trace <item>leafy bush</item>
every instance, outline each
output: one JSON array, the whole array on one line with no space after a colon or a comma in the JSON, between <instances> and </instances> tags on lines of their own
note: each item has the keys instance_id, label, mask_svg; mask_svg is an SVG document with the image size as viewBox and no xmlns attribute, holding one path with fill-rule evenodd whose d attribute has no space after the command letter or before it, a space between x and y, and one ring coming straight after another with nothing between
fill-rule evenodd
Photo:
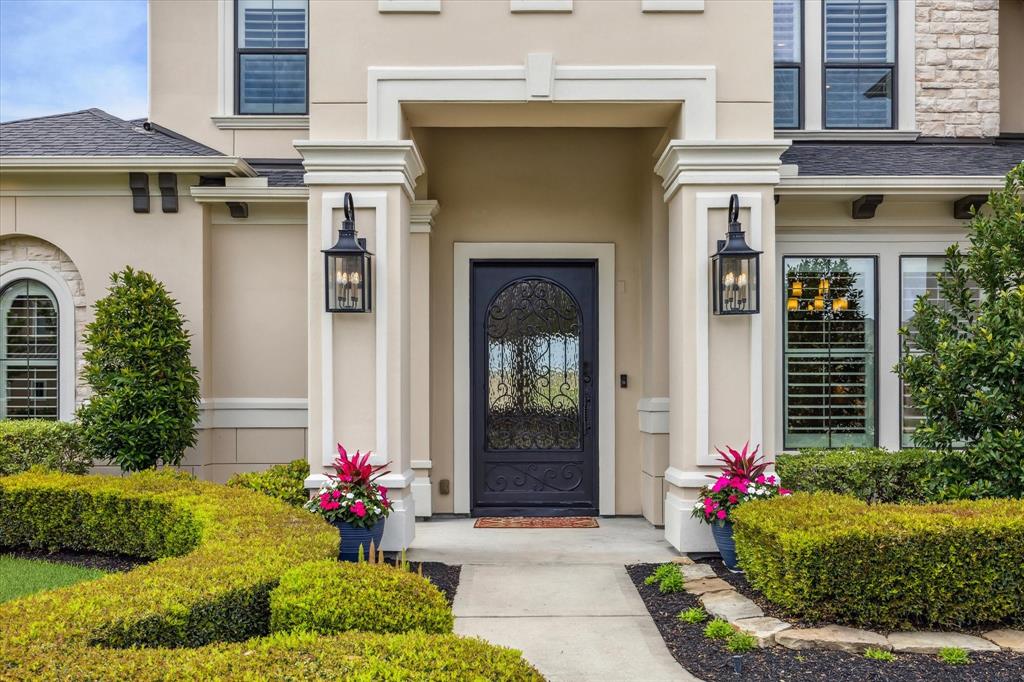
<instances>
[{"instance_id":1,"label":"leafy bush","mask_svg":"<svg viewBox=\"0 0 1024 682\"><path fill-rule=\"evenodd\" d=\"M677 565L673 563L666 563L658 566L652 574L645 579L645 585L657 584L661 593L672 593L684 591L684 579Z\"/></svg>"},{"instance_id":2,"label":"leafy bush","mask_svg":"<svg viewBox=\"0 0 1024 682\"><path fill-rule=\"evenodd\" d=\"M837 450L819 449L805 449L796 454L781 454L777 456L776 469L786 486L800 492L831 492L849 495L868 502L921 502L930 500L932 478L947 456L929 450L911 449L890 452L881 448L850 448Z\"/></svg>"},{"instance_id":3,"label":"leafy bush","mask_svg":"<svg viewBox=\"0 0 1024 682\"><path fill-rule=\"evenodd\" d=\"M327 637L309 633L280 633L269 637L270 593L291 567L337 555L338 531L312 515L265 496L198 481L186 475L167 472L144 472L122 478L33 472L0 478L0 547L18 545L112 552L160 559L133 570L0 604L0 671L14 679L165 680L172 671L175 679L319 679L326 673L341 679L484 679L539 680L539 674L516 652L454 635L349 633Z\"/></svg>"},{"instance_id":4,"label":"leafy bush","mask_svg":"<svg viewBox=\"0 0 1024 682\"><path fill-rule=\"evenodd\" d=\"M893 662L896 660L896 656L892 652L882 649L872 647L868 647L864 652L864 656L866 658L883 662Z\"/></svg>"},{"instance_id":5,"label":"leafy bush","mask_svg":"<svg viewBox=\"0 0 1024 682\"><path fill-rule=\"evenodd\" d=\"M234 475L227 481L227 485L252 490L283 501L293 506L302 506L309 498L303 483L310 473L309 465L306 459L299 459L288 463L273 466L264 471L239 473Z\"/></svg>"},{"instance_id":6,"label":"leafy bush","mask_svg":"<svg viewBox=\"0 0 1024 682\"><path fill-rule=\"evenodd\" d=\"M703 633L706 638L711 639L727 639L733 635L736 631L734 627L726 621L721 619L716 618L708 623L705 627Z\"/></svg>"},{"instance_id":7,"label":"leafy bush","mask_svg":"<svg viewBox=\"0 0 1024 682\"><path fill-rule=\"evenodd\" d=\"M692 607L678 613L677 617L680 621L692 624L702 623L707 618L707 614L701 607Z\"/></svg>"},{"instance_id":8,"label":"leafy bush","mask_svg":"<svg viewBox=\"0 0 1024 682\"><path fill-rule=\"evenodd\" d=\"M946 647L939 650L938 657L942 662L951 665L964 665L970 663L970 658L967 651L961 648L955 647Z\"/></svg>"},{"instance_id":9,"label":"leafy bush","mask_svg":"<svg viewBox=\"0 0 1024 682\"><path fill-rule=\"evenodd\" d=\"M1024 162L1008 173L1004 189L989 195L989 209L974 216L969 225L970 247L965 255L955 243L947 250L945 268L938 281L943 303L918 298L909 326L901 330L905 352L896 370L908 387L912 402L923 412L923 419L913 435L916 445L948 451L962 443L969 453L951 460L943 475L962 495L1024 497L1024 366Z\"/></svg>"},{"instance_id":10,"label":"leafy bush","mask_svg":"<svg viewBox=\"0 0 1024 682\"><path fill-rule=\"evenodd\" d=\"M728 637L726 647L730 652L738 654L748 652L758 647L756 638L749 634L744 632L737 631Z\"/></svg>"},{"instance_id":11,"label":"leafy bush","mask_svg":"<svg viewBox=\"0 0 1024 682\"><path fill-rule=\"evenodd\" d=\"M185 322L164 286L147 273L128 268L112 275L110 293L95 303L95 320L86 327L84 376L93 392L89 401L78 410L85 443L94 456L114 461L125 471L137 471L157 466L179 464L187 447L195 446L200 394L197 369L190 362L190 336L184 327Z\"/></svg>"},{"instance_id":12,"label":"leafy bush","mask_svg":"<svg viewBox=\"0 0 1024 682\"><path fill-rule=\"evenodd\" d=\"M453 625L453 616L444 595L426 579L404 570L386 565L340 563L336 561L318 561L300 566L285 573L270 596L271 632L299 630L330 634L354 630L386 633L416 630L433 633L451 633Z\"/></svg>"},{"instance_id":13,"label":"leafy bush","mask_svg":"<svg viewBox=\"0 0 1024 682\"><path fill-rule=\"evenodd\" d=\"M748 580L769 599L798 616L885 628L916 626L962 626L980 621L995 622L1024 616L1024 501L999 499L920 505L867 504L849 497L825 493L797 494L743 507L737 513L733 534Z\"/></svg>"},{"instance_id":14,"label":"leafy bush","mask_svg":"<svg viewBox=\"0 0 1024 682\"><path fill-rule=\"evenodd\" d=\"M85 474L92 463L91 458L83 452L80 427L75 423L45 420L1 420L0 425L0 476L18 473L36 466L76 474Z\"/></svg>"}]
</instances>

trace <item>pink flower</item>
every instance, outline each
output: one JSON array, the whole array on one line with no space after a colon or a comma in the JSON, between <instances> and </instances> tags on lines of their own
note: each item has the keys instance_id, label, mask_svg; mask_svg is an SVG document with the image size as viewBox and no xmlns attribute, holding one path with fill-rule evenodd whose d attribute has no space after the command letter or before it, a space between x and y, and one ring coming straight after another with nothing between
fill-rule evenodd
<instances>
[{"instance_id":1,"label":"pink flower","mask_svg":"<svg viewBox=\"0 0 1024 682\"><path fill-rule=\"evenodd\" d=\"M354 503L351 508L353 512L360 518L366 517L366 509L362 501L360 500Z\"/></svg>"},{"instance_id":2,"label":"pink flower","mask_svg":"<svg viewBox=\"0 0 1024 682\"><path fill-rule=\"evenodd\" d=\"M791 490L783 488L779 488L779 494L785 496L785 495L789 495L793 492Z\"/></svg>"},{"instance_id":3,"label":"pink flower","mask_svg":"<svg viewBox=\"0 0 1024 682\"><path fill-rule=\"evenodd\" d=\"M332 494L333 499L336 500L340 498L341 496L341 491L339 490L334 490Z\"/></svg>"},{"instance_id":4,"label":"pink flower","mask_svg":"<svg viewBox=\"0 0 1024 682\"><path fill-rule=\"evenodd\" d=\"M730 484L730 479L726 476L720 476L716 481L712 488L712 492L719 492Z\"/></svg>"},{"instance_id":5,"label":"pink flower","mask_svg":"<svg viewBox=\"0 0 1024 682\"><path fill-rule=\"evenodd\" d=\"M726 519L727 513L723 510L721 510L717 512L717 517L722 520Z\"/></svg>"},{"instance_id":6,"label":"pink flower","mask_svg":"<svg viewBox=\"0 0 1024 682\"><path fill-rule=\"evenodd\" d=\"M766 477L762 474L763 475L759 475L756 479L756 483L760 484L764 484L766 481Z\"/></svg>"},{"instance_id":7,"label":"pink flower","mask_svg":"<svg viewBox=\"0 0 1024 682\"><path fill-rule=\"evenodd\" d=\"M767 483L773 485L776 483L776 479L774 475L772 475L767 477Z\"/></svg>"},{"instance_id":8,"label":"pink flower","mask_svg":"<svg viewBox=\"0 0 1024 682\"><path fill-rule=\"evenodd\" d=\"M736 504L738 501L738 497L735 495L730 495L728 499L731 504Z\"/></svg>"},{"instance_id":9,"label":"pink flower","mask_svg":"<svg viewBox=\"0 0 1024 682\"><path fill-rule=\"evenodd\" d=\"M385 486L378 486L378 489L382 496L386 498L386 497L388 490Z\"/></svg>"},{"instance_id":10,"label":"pink flower","mask_svg":"<svg viewBox=\"0 0 1024 682\"><path fill-rule=\"evenodd\" d=\"M321 493L320 498L321 506L328 502L330 498L329 493L326 492L322 494Z\"/></svg>"}]
</instances>

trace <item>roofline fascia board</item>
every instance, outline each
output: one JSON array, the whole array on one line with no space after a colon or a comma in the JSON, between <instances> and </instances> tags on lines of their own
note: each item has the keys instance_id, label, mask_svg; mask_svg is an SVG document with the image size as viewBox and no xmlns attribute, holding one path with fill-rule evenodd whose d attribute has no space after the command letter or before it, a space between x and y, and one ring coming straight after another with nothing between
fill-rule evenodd
<instances>
[{"instance_id":1,"label":"roofline fascia board","mask_svg":"<svg viewBox=\"0 0 1024 682\"><path fill-rule=\"evenodd\" d=\"M192 186L190 190L191 195L197 203L216 203L233 202L256 203L307 203L309 196L308 187L269 187L249 188L227 187L208 187Z\"/></svg>"},{"instance_id":2,"label":"roofline fascia board","mask_svg":"<svg viewBox=\"0 0 1024 682\"><path fill-rule=\"evenodd\" d=\"M959 192L970 193L982 190L986 192L1003 187L1005 180L1003 176L931 176L925 175L903 176L810 176L782 177L776 189L776 195L830 195L857 196L874 193L933 195L943 195Z\"/></svg>"},{"instance_id":3,"label":"roofline fascia board","mask_svg":"<svg viewBox=\"0 0 1024 682\"><path fill-rule=\"evenodd\" d=\"M92 172L179 172L183 173L192 172L199 174L224 173L237 176L255 177L259 174L241 157L151 156L1 156L0 161L0 171L37 172L71 171Z\"/></svg>"}]
</instances>

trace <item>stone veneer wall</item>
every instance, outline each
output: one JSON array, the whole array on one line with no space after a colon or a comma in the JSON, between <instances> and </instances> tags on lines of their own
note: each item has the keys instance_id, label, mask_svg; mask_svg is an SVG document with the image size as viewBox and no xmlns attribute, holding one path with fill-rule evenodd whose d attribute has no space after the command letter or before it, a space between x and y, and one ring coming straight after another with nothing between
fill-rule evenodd
<instances>
[{"instance_id":1,"label":"stone veneer wall","mask_svg":"<svg viewBox=\"0 0 1024 682\"><path fill-rule=\"evenodd\" d=\"M38 238L27 236L15 235L0 239L0 262L6 264L14 262L29 262L45 264L66 281L73 297L74 309L75 347L75 398L76 406L80 405L90 394L90 390L83 380L84 352L83 334L85 329L87 309L84 283L78 269L68 255L54 244Z\"/></svg>"},{"instance_id":2,"label":"stone veneer wall","mask_svg":"<svg viewBox=\"0 0 1024 682\"><path fill-rule=\"evenodd\" d=\"M916 110L917 126L923 136L993 137L1000 134L999 108L1000 104L998 46L998 0L916 0Z\"/></svg>"}]
</instances>

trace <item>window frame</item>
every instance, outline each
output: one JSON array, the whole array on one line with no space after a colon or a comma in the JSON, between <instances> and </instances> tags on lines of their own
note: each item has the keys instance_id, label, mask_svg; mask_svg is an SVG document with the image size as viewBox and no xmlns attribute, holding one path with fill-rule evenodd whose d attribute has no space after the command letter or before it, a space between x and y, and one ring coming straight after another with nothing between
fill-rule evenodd
<instances>
[{"instance_id":1,"label":"window frame","mask_svg":"<svg viewBox=\"0 0 1024 682\"><path fill-rule=\"evenodd\" d=\"M832 450L850 446L796 446L791 448L788 444L786 423L787 417L788 373L786 369L786 334L787 310L784 302L788 295L788 286L786 282L786 259L835 259L839 258L854 259L867 259L872 260L874 296L872 308L875 322L874 343L871 355L873 359L873 369L871 378L874 388L874 397L870 412L874 422L873 437L871 444L857 447L879 447L880 437L880 402L878 394L879 384L879 355L881 339L880 301L881 297L879 287L880 279L879 267L880 259L877 254L823 254L815 253L781 254L781 275L780 280L784 288L783 304L779 306L781 319L779 349L781 361L781 404L780 402L782 450L797 450L807 448Z\"/></svg>"},{"instance_id":2,"label":"window frame","mask_svg":"<svg viewBox=\"0 0 1024 682\"><path fill-rule=\"evenodd\" d=\"M806 99L805 95L806 53L806 23L805 0L795 0L794 4L799 8L799 20L797 29L797 34L799 38L800 54L800 61L790 62L778 62L774 60L774 13L773 17L773 97L774 99L774 72L779 69L796 70L797 74L797 125L781 127L774 125L775 103L773 99L773 125L776 130L805 130L805 105Z\"/></svg>"},{"instance_id":3,"label":"window frame","mask_svg":"<svg viewBox=\"0 0 1024 682\"><path fill-rule=\"evenodd\" d=\"M32 416L23 419L41 419L49 421L61 421L66 410L62 393L62 382L64 369L62 361L62 346L63 336L65 332L62 328L63 313L59 296L52 286L42 280L28 276L19 276L0 286L0 303L6 294L13 288L22 285L26 285L26 294L29 283L34 283L47 291L54 307L56 337L54 343L55 355L53 359L46 358L46 363L53 362L52 366L55 370L55 398L54 411L55 415L52 420L48 417ZM7 415L7 407L0 414L0 421L21 420L22 418L12 418ZM28 369L34 366L32 359L26 357L24 367ZM0 338L0 347L6 348L6 338ZM0 304L0 316L5 313ZM0 390L6 390L1 383ZM5 365L5 369L10 365Z\"/></svg>"},{"instance_id":4,"label":"window frame","mask_svg":"<svg viewBox=\"0 0 1024 682\"><path fill-rule=\"evenodd\" d=\"M899 110L898 106L899 94L899 47L900 19L899 0L892 0L893 11L891 19L891 27L893 39L892 51L893 57L892 63L875 62L837 63L830 65L827 59L826 30L827 5L830 0L821 0L821 22L820 29L821 71L820 83L821 89L821 100L820 113L822 130L837 130L874 131L895 130L899 128ZM829 69L853 70L882 69L889 69L892 92L890 100L890 125L865 127L833 126L828 125L827 82L827 73Z\"/></svg>"},{"instance_id":5,"label":"window frame","mask_svg":"<svg viewBox=\"0 0 1024 682\"><path fill-rule=\"evenodd\" d=\"M309 79L310 65L309 58L310 48L310 2L306 0L306 47L302 49L296 48L241 48L239 34L239 0L233 0L232 5L233 11L234 85L234 111L237 116L308 116L310 104ZM303 112L271 113L241 113L241 89L242 85L241 70L242 56L248 54L266 55L289 54L300 54L306 56L305 69L305 98Z\"/></svg>"}]
</instances>

